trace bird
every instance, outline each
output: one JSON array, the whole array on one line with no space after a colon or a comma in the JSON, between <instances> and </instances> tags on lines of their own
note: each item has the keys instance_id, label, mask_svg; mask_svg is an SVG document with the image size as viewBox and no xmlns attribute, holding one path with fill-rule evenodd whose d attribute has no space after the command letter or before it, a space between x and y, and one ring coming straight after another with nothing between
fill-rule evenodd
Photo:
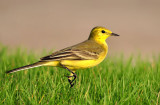
<instances>
[{"instance_id":1,"label":"bird","mask_svg":"<svg viewBox=\"0 0 160 105\"><path fill-rule=\"evenodd\" d=\"M71 87L73 87L76 82L77 75L75 72L80 69L84 69L92 67L97 65L102 62L105 58L108 52L108 46L106 42L106 39L111 36L119 36L118 34L114 33L108 29L104 27L100 26L96 26L98 27L94 27L91 31L88 39L82 42L77 44L70 47L65 48L61 50L53 52L53 53L47 56L40 58L40 60L32 64L24 66L7 71L6 73L13 73L19 71L37 67L44 66L51 66L63 68L69 71L70 73L70 75L66 77L68 77L68 82L69 82Z\"/></svg>"}]
</instances>

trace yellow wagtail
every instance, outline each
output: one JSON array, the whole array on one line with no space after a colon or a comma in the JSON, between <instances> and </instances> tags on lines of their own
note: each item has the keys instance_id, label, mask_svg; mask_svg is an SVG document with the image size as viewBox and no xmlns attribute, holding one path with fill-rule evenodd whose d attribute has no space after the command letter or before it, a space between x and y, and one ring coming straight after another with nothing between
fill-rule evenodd
<instances>
[{"instance_id":1,"label":"yellow wagtail","mask_svg":"<svg viewBox=\"0 0 160 105\"><path fill-rule=\"evenodd\" d=\"M59 51L57 51L53 53L52 54L41 58L38 62L28 65L18 68L5 72L7 73L11 73L31 68L42 66L54 66L64 68L68 70L71 74L72 75L66 77L68 77L69 84L70 82L71 88L74 84L73 81L75 80L77 76L75 72L78 69L82 69L89 68L95 66L101 62L103 61L106 56L108 51L108 47L106 42L104 41L110 36L120 36L117 34L113 33L109 30L103 27L96 27L92 29L89 38L85 41L83 42L70 47L68 47Z\"/></svg>"}]
</instances>

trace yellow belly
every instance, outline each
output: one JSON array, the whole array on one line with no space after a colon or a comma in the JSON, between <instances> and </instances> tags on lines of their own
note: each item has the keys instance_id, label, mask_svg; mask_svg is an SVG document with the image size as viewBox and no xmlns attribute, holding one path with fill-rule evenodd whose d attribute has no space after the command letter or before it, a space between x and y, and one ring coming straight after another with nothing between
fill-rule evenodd
<instances>
[{"instance_id":1,"label":"yellow belly","mask_svg":"<svg viewBox=\"0 0 160 105\"><path fill-rule=\"evenodd\" d=\"M101 62L99 62L95 60L87 60L75 61L71 61L65 60L61 62L61 64L72 70L82 69L89 68L95 66L100 63Z\"/></svg>"}]
</instances>

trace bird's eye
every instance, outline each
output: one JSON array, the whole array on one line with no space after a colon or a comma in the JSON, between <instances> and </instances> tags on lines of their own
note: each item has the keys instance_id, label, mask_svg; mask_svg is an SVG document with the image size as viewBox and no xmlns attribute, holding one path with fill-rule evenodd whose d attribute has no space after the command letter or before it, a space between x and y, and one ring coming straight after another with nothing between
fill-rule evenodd
<instances>
[{"instance_id":1,"label":"bird's eye","mask_svg":"<svg viewBox=\"0 0 160 105\"><path fill-rule=\"evenodd\" d=\"M102 29L102 33L105 33L104 29L103 31Z\"/></svg>"}]
</instances>

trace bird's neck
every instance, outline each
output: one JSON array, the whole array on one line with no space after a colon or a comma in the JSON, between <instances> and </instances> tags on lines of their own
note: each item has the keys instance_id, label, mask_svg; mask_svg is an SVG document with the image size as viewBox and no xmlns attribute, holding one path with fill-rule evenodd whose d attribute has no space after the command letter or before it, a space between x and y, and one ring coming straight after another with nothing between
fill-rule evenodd
<instances>
[{"instance_id":1,"label":"bird's neck","mask_svg":"<svg viewBox=\"0 0 160 105\"><path fill-rule=\"evenodd\" d=\"M99 44L107 45L105 44L107 44L105 40L107 39L95 38L95 39L91 39L93 40Z\"/></svg>"},{"instance_id":2,"label":"bird's neck","mask_svg":"<svg viewBox=\"0 0 160 105\"><path fill-rule=\"evenodd\" d=\"M97 39L92 38L94 39L90 39L88 40L93 40L94 41L103 47L103 48L108 49L108 46L105 40L106 39L99 39L95 38Z\"/></svg>"}]
</instances>

